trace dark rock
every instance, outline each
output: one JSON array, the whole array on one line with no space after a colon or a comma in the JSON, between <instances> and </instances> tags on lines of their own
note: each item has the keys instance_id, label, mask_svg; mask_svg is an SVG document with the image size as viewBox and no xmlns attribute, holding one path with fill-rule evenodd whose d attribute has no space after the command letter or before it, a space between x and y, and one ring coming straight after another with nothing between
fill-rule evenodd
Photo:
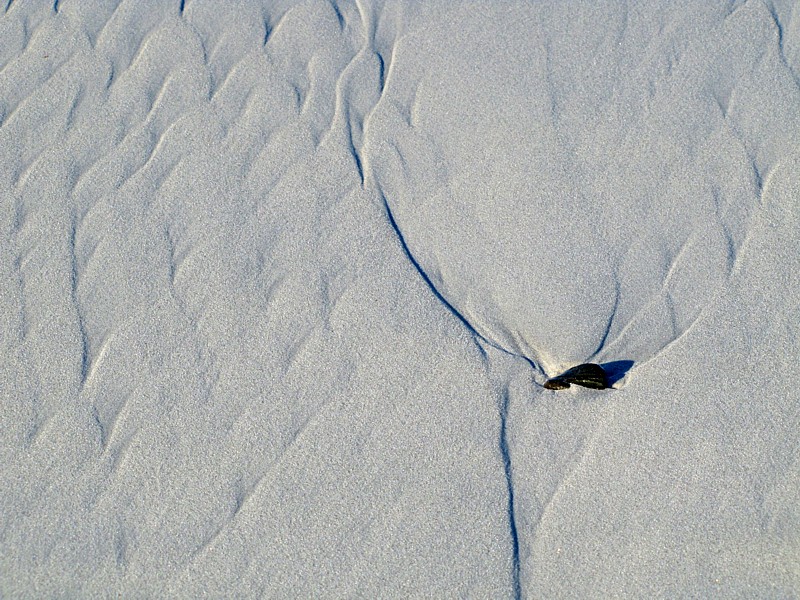
<instances>
[{"instance_id":1,"label":"dark rock","mask_svg":"<svg viewBox=\"0 0 800 600\"><path fill-rule=\"evenodd\" d=\"M547 389L556 390L567 389L572 384L594 389L605 389L609 387L607 374L601 366L593 363L588 363L576 366L569 369L560 375L547 381L543 386Z\"/></svg>"}]
</instances>

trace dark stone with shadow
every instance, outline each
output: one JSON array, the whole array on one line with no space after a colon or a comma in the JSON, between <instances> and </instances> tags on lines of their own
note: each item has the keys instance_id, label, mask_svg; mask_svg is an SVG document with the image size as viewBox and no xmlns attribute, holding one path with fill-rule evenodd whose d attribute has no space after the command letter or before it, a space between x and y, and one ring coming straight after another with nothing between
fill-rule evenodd
<instances>
[{"instance_id":1,"label":"dark stone with shadow","mask_svg":"<svg viewBox=\"0 0 800 600\"><path fill-rule=\"evenodd\" d=\"M543 386L547 389L556 390L567 389L573 384L593 389L605 389L609 387L609 382L605 369L599 365L590 363L575 366L569 369L560 375L547 381Z\"/></svg>"}]
</instances>

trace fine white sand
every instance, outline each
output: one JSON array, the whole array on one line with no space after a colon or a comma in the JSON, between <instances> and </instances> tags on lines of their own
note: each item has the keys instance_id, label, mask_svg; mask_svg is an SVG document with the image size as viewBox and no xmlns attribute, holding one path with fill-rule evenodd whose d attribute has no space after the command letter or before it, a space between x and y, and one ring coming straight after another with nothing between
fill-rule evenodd
<instances>
[{"instance_id":1,"label":"fine white sand","mask_svg":"<svg viewBox=\"0 0 800 600\"><path fill-rule=\"evenodd\" d=\"M474 597L798 597L800 591L800 5L794 0L656 3L283 1L3 0L0 22L0 597ZM604 364L616 389L545 391L543 381L583 361Z\"/></svg>"}]
</instances>

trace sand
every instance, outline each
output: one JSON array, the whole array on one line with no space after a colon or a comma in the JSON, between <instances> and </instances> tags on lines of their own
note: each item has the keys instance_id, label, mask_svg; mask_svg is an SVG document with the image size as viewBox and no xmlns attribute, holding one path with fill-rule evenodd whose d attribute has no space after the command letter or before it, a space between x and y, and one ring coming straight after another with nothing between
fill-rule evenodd
<instances>
[{"instance_id":1,"label":"sand","mask_svg":"<svg viewBox=\"0 0 800 600\"><path fill-rule=\"evenodd\" d=\"M284 2L6 0L0 12L0 597L548 598L798 597L800 591L800 7L793 1L684 3ZM599 363L612 375L613 390L545 390L544 380L584 361Z\"/></svg>"}]
</instances>

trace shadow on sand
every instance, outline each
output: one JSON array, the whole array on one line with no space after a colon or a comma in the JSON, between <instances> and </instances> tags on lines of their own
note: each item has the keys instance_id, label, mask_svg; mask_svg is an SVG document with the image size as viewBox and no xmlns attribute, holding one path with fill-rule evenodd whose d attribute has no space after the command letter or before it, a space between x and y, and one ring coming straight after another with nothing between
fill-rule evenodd
<instances>
[{"instance_id":1,"label":"shadow on sand","mask_svg":"<svg viewBox=\"0 0 800 600\"><path fill-rule=\"evenodd\" d=\"M601 364L602 368L606 371L609 386L612 387L623 378L634 364L634 361L628 360L621 360Z\"/></svg>"}]
</instances>

